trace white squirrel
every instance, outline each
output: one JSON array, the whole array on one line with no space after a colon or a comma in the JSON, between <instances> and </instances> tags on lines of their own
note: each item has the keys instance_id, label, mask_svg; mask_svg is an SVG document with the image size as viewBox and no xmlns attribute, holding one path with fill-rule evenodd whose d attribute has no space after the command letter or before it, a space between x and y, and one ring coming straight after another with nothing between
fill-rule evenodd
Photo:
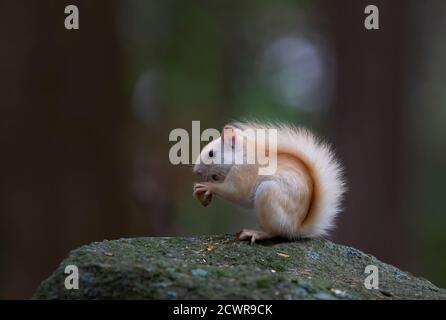
<instances>
[{"instance_id":1,"label":"white squirrel","mask_svg":"<svg viewBox=\"0 0 446 320\"><path fill-rule=\"evenodd\" d=\"M312 238L326 235L334 225L334 221L340 210L340 205L345 188L342 168L328 145L319 141L311 132L305 129L282 124L265 124L254 122L237 122L225 126L220 137L207 144L200 153L193 170L203 181L195 184L193 194L205 207L209 204L214 194L226 200L242 206L255 209L258 217L261 230L244 229L237 233L238 240L251 240L251 244L258 240L282 237L289 239ZM256 132L257 129L269 130L273 129L277 130L277 168L272 175L259 175L259 163L249 164L234 164L230 160L240 155L245 161L251 146L265 148L266 154L270 151L268 146L253 135L244 132ZM240 139L243 143L236 143Z\"/></svg>"}]
</instances>

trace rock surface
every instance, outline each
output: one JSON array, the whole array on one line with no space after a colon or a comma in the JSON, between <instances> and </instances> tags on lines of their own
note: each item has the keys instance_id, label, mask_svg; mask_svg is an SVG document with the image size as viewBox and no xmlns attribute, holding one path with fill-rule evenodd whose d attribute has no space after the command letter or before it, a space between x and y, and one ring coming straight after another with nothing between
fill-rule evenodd
<instances>
[{"instance_id":1,"label":"rock surface","mask_svg":"<svg viewBox=\"0 0 446 320\"><path fill-rule=\"evenodd\" d=\"M446 290L438 288L425 279L415 277L392 266L381 262L374 257L349 247L338 245L324 239L289 242L270 241L253 245L235 240L233 236L224 235L183 238L141 238L96 242L72 251L53 274L39 286L33 298L40 299L112 299L116 298L139 299L324 299L446 299ZM79 272L79 290L66 290L64 283L67 276L64 272L66 265L77 265ZM364 272L367 265L376 265L379 271L379 289L366 289L363 282L367 276Z\"/></svg>"}]
</instances>

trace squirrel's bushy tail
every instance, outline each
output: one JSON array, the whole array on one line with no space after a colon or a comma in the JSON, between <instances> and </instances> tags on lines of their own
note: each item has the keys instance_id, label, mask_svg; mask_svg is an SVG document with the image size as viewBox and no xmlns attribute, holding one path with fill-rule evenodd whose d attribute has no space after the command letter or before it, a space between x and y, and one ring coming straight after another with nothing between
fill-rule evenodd
<instances>
[{"instance_id":1,"label":"squirrel's bushy tail","mask_svg":"<svg viewBox=\"0 0 446 320\"><path fill-rule=\"evenodd\" d=\"M297 158L305 164L313 181L313 194L310 209L306 217L302 222L297 237L309 238L326 235L329 230L334 226L334 221L341 208L340 207L343 195L345 191L345 184L343 176L343 170L340 164L336 159L332 150L328 144L322 142L312 133L306 129L284 124L251 122L237 122L232 125L241 129L277 129L278 134L277 139L278 144L276 152L288 154Z\"/></svg>"}]
</instances>

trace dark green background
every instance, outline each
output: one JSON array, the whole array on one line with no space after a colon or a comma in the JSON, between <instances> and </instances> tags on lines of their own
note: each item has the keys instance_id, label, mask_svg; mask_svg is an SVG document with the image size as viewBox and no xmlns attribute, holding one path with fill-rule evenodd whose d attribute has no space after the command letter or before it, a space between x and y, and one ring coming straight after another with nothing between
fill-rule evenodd
<instances>
[{"instance_id":1,"label":"dark green background","mask_svg":"<svg viewBox=\"0 0 446 320\"><path fill-rule=\"evenodd\" d=\"M193 176L187 166L173 166L168 162L169 134L173 128L191 129L191 120L200 120L202 128L219 128L235 118L282 120L310 127L331 142L346 168L348 187L344 211L332 236L335 241L353 246L401 268L423 276L440 286L446 286L446 217L444 213L446 92L446 45L444 39L446 8L444 1L373 1L380 11L380 31L366 31L363 25L367 1L136 1L45 1L1 0L0 5L0 298L29 298L40 281L50 274L68 251L91 241L124 237L231 233L242 227L255 226L255 217L216 199L209 208L203 208L192 197ZM77 4L80 11L80 30L67 31L64 27L64 7L69 4Z\"/></svg>"}]
</instances>

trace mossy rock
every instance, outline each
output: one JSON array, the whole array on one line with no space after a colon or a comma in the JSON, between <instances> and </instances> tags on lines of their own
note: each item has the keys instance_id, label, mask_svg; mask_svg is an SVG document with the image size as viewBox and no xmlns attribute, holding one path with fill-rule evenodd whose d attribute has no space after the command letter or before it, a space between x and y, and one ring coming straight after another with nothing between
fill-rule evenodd
<instances>
[{"instance_id":1,"label":"mossy rock","mask_svg":"<svg viewBox=\"0 0 446 320\"><path fill-rule=\"evenodd\" d=\"M277 241L269 241L253 245L235 240L232 235L215 236L123 239L93 243L72 251L53 274L41 284L34 295L36 299L243 299L446 299L446 290L438 288L428 281L414 276L382 262L371 256L349 247L338 245L323 239L291 242ZM67 276L64 272L66 265L77 265L79 272L79 289L66 290L64 282ZM379 276L379 289L366 289L364 283L366 276L365 269L368 264L378 266Z\"/></svg>"}]
</instances>

